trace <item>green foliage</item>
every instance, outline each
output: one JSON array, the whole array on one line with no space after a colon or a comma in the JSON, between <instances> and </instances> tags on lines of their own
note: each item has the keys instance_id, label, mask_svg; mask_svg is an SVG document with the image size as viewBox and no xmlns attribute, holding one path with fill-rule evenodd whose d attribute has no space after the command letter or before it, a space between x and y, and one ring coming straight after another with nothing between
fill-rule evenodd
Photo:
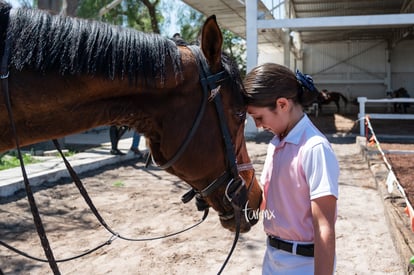
<instances>
[{"instance_id":1,"label":"green foliage","mask_svg":"<svg viewBox=\"0 0 414 275\"><path fill-rule=\"evenodd\" d=\"M99 10L110 2L111 1L101 0L80 0L80 5L78 9L77 16L82 18L99 19Z\"/></svg>"},{"instance_id":2,"label":"green foliage","mask_svg":"<svg viewBox=\"0 0 414 275\"><path fill-rule=\"evenodd\" d=\"M128 1L127 6L128 4L128 7L125 12L125 16L127 21L127 26L144 32L152 32L150 15L149 14L148 10L144 5L140 4L140 1Z\"/></svg>"},{"instance_id":3,"label":"green foliage","mask_svg":"<svg viewBox=\"0 0 414 275\"><path fill-rule=\"evenodd\" d=\"M200 35L200 31L206 18L204 15L197 11L186 5L179 4L180 1L175 0L164 4L162 8L166 10L177 9L177 13L179 17L176 23L180 26L180 35L182 39L190 43L192 43L198 40ZM223 29L223 50L227 52L235 61L239 65L239 69L242 77L244 77L246 73L246 56L245 58L246 51L245 40L228 30ZM172 24L171 18L167 18L166 24ZM170 34L171 36L174 34Z\"/></svg>"},{"instance_id":4,"label":"green foliage","mask_svg":"<svg viewBox=\"0 0 414 275\"><path fill-rule=\"evenodd\" d=\"M158 32L162 31L165 35L172 37L174 33L169 33L178 24L180 36L187 42L192 43L198 40L202 26L206 18L204 15L188 6L178 0L123 0L121 4L112 9L101 18L99 18L99 10L114 0L81 0L78 12L78 17L99 19L114 24L127 26L145 32ZM245 41L241 38L228 30L223 30L223 50L227 52L235 61L239 65L239 69L243 78L246 73L246 50ZM155 9L155 18L152 17L148 4ZM173 17L177 17L175 21Z\"/></svg>"},{"instance_id":5,"label":"green foliage","mask_svg":"<svg viewBox=\"0 0 414 275\"><path fill-rule=\"evenodd\" d=\"M63 154L66 158L67 157L73 156L77 153L75 151L71 151L71 150L69 151L64 151ZM54 156L58 157L62 157L61 156L57 151L56 154Z\"/></svg>"},{"instance_id":6,"label":"green foliage","mask_svg":"<svg viewBox=\"0 0 414 275\"><path fill-rule=\"evenodd\" d=\"M82 0L78 9L77 16L83 18L88 18L95 19L117 25L121 25L139 30L145 32L158 32L158 25L163 22L163 17L157 8L158 0L152 1L146 1L151 5L155 5L155 18L151 17L150 11L147 6L143 2L143 0L125 0L102 16L102 18L99 17L99 11L108 4L112 2L112 0ZM152 26L154 21L156 26Z\"/></svg>"},{"instance_id":7,"label":"green foliage","mask_svg":"<svg viewBox=\"0 0 414 275\"><path fill-rule=\"evenodd\" d=\"M197 41L199 39L200 31L204 22L206 18L204 15L193 9L189 9L187 6L187 10L183 10L181 14L184 15L179 18L178 23L181 27L180 28L180 34L182 38L186 41L190 43Z\"/></svg>"},{"instance_id":8,"label":"green foliage","mask_svg":"<svg viewBox=\"0 0 414 275\"><path fill-rule=\"evenodd\" d=\"M227 52L235 61L238 64L240 72L242 78L244 78L246 74L246 47L245 40L230 31L225 29L224 31L223 29L223 50Z\"/></svg>"},{"instance_id":9,"label":"green foliage","mask_svg":"<svg viewBox=\"0 0 414 275\"><path fill-rule=\"evenodd\" d=\"M16 155L17 154L5 154L0 157L0 170L4 170L20 166L20 162ZM40 162L40 161L34 158L29 154L23 154L22 156L24 164L26 165L29 164Z\"/></svg>"},{"instance_id":10,"label":"green foliage","mask_svg":"<svg viewBox=\"0 0 414 275\"><path fill-rule=\"evenodd\" d=\"M121 181L117 181L113 183L113 186L118 187L123 187L125 184Z\"/></svg>"}]
</instances>

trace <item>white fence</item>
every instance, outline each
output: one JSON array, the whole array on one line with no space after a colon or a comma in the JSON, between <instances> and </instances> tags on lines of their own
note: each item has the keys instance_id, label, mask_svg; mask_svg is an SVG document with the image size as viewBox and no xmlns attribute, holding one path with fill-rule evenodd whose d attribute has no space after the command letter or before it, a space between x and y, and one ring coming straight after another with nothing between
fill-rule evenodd
<instances>
[{"instance_id":1,"label":"white fence","mask_svg":"<svg viewBox=\"0 0 414 275\"><path fill-rule=\"evenodd\" d=\"M367 114L371 119L414 119L414 114L407 114L387 113L373 113L365 114L365 104L368 103L393 103L391 104L398 103L414 103L414 98L395 98L373 99L369 99L365 97L358 97L359 107L359 111L358 118L360 125L360 135L364 137L364 119Z\"/></svg>"}]
</instances>

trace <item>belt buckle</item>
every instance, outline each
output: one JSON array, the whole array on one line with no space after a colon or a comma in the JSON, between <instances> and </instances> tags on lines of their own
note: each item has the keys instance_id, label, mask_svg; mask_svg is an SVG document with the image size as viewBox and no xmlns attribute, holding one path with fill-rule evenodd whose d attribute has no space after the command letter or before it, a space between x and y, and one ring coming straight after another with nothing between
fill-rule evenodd
<instances>
[{"instance_id":1,"label":"belt buckle","mask_svg":"<svg viewBox=\"0 0 414 275\"><path fill-rule=\"evenodd\" d=\"M281 250L291 253L293 255L298 255L308 257L313 257L313 251L309 251L310 247L307 247L307 245L302 245L296 242L293 242L285 241L276 237L270 236L269 234L269 241L272 247Z\"/></svg>"},{"instance_id":2,"label":"belt buckle","mask_svg":"<svg viewBox=\"0 0 414 275\"><path fill-rule=\"evenodd\" d=\"M291 253L294 255L298 255L297 252L298 244L299 243L295 242L290 244L292 244L292 249Z\"/></svg>"}]
</instances>

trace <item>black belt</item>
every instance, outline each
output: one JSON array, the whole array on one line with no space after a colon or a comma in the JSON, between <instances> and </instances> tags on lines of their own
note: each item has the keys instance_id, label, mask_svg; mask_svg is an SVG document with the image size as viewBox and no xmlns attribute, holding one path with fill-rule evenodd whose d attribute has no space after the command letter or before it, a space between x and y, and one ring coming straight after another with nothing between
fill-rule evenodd
<instances>
[{"instance_id":1,"label":"black belt","mask_svg":"<svg viewBox=\"0 0 414 275\"><path fill-rule=\"evenodd\" d=\"M294 244L285 241L269 236L268 239L269 239L269 243L272 247L292 253L294 252L293 250ZM306 245L302 244L298 244L296 248L296 254L299 255L309 257L313 257L314 255L314 245L312 244L308 244Z\"/></svg>"}]
</instances>

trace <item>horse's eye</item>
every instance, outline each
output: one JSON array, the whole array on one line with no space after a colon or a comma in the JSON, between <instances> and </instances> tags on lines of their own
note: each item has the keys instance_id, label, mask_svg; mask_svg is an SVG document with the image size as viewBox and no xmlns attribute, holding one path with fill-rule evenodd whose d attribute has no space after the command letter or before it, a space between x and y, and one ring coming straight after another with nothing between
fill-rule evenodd
<instances>
[{"instance_id":1,"label":"horse's eye","mask_svg":"<svg viewBox=\"0 0 414 275\"><path fill-rule=\"evenodd\" d=\"M246 118L246 111L238 111L237 113L236 111L236 116L239 120L240 122L244 122Z\"/></svg>"}]
</instances>

